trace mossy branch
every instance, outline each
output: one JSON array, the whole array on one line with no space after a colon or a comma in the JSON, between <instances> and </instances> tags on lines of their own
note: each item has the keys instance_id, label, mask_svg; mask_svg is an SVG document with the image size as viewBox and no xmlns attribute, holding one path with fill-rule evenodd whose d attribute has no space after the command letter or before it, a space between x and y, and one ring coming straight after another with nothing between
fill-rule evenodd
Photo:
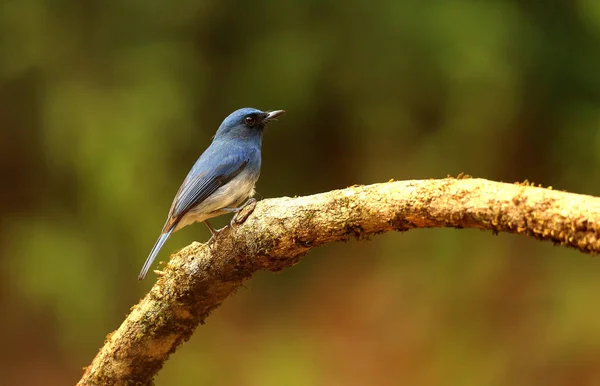
<instances>
[{"instance_id":1,"label":"mossy branch","mask_svg":"<svg viewBox=\"0 0 600 386\"><path fill-rule=\"evenodd\" d=\"M306 197L269 199L259 202L245 222L235 229L226 229L208 244L194 243L174 254L152 289L132 310L118 330L108 336L105 343L80 380L79 385L136 384L149 384L170 354L183 342L190 338L194 330L218 306L257 270L278 271L296 264L310 249L331 242L362 238L389 231L404 231L414 228L440 227L475 228L520 234L574 248L584 253L595 254L600 251L600 198L557 191L521 184L509 184L477 179L448 179L393 182L347 188Z\"/></svg>"}]
</instances>

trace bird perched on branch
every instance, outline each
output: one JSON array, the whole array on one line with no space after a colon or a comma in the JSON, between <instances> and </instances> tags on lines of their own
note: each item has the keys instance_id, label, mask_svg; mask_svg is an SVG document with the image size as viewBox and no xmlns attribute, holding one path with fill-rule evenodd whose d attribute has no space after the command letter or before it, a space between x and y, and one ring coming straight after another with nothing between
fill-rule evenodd
<instances>
[{"instance_id":1,"label":"bird perched on branch","mask_svg":"<svg viewBox=\"0 0 600 386\"><path fill-rule=\"evenodd\" d=\"M242 108L230 114L219 127L210 145L198 159L183 182L176 195L169 212L167 220L138 277L142 280L162 247L172 233L192 223L203 221L214 236L217 232L206 220L226 213L237 213L245 205L239 206L246 200L253 200L254 187L259 177L261 164L261 150L263 130L268 122L282 115L286 111L278 110L265 112L252 108Z\"/></svg>"}]
</instances>

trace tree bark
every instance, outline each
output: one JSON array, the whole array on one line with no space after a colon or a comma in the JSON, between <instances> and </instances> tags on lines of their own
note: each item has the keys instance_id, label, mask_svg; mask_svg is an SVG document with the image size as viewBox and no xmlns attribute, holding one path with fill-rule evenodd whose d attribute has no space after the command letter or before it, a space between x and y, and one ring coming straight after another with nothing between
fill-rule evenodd
<instances>
[{"instance_id":1,"label":"tree bark","mask_svg":"<svg viewBox=\"0 0 600 386\"><path fill-rule=\"evenodd\" d=\"M131 312L119 328L108 336L103 346L80 380L79 385L150 384L168 357L180 344L189 339L195 329L217 307L257 270L278 271L296 264L311 249L330 242L363 239L383 232L435 227L475 228L519 234L573 248L588 254L596 254L600 249L600 198L563 192L522 184L510 184L470 178L448 178L439 180L421 180L383 183L366 186L356 186L305 197L268 199L242 211L239 217L247 220L233 229L228 227L206 244L194 243L173 254L164 272L158 272L159 278L151 290Z\"/></svg>"}]
</instances>

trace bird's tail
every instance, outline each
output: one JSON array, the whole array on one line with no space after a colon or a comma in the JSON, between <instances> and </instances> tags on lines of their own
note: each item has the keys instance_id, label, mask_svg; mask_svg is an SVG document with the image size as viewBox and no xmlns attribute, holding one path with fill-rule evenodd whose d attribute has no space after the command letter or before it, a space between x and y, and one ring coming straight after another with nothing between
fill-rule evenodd
<instances>
[{"instance_id":1,"label":"bird's tail","mask_svg":"<svg viewBox=\"0 0 600 386\"><path fill-rule=\"evenodd\" d=\"M164 244L168 239L175 228L175 225L166 231L162 233L156 242L144 264L142 269L138 277L138 280L143 280L145 277L150 267Z\"/></svg>"}]
</instances>

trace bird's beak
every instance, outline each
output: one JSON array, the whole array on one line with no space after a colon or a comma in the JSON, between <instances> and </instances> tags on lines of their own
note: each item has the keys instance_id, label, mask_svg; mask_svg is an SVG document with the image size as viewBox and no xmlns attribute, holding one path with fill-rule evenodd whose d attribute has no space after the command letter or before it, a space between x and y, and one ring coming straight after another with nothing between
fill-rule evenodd
<instances>
[{"instance_id":1,"label":"bird's beak","mask_svg":"<svg viewBox=\"0 0 600 386\"><path fill-rule=\"evenodd\" d=\"M273 111L269 111L264 119L265 122L267 122L276 118L284 114L285 112L285 110L275 110Z\"/></svg>"}]
</instances>

